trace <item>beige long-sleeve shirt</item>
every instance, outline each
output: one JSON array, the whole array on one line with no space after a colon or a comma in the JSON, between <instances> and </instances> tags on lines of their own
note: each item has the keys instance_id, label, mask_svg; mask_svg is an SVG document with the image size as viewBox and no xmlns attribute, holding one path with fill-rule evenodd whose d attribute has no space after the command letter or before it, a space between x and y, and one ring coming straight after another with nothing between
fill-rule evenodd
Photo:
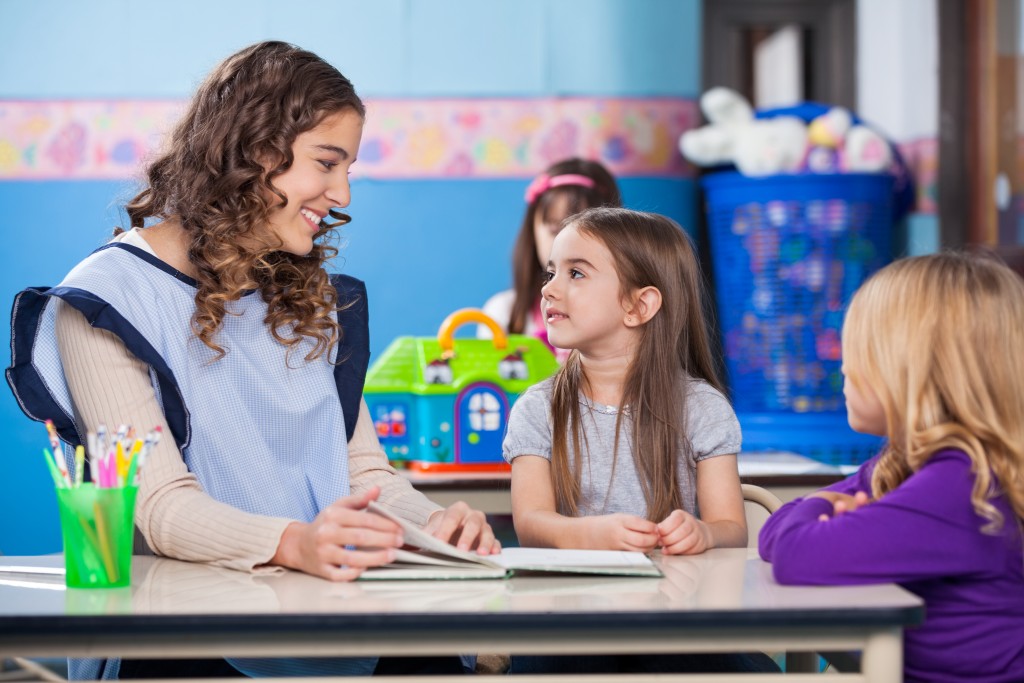
<instances>
[{"instance_id":1,"label":"beige long-sleeve shirt","mask_svg":"<svg viewBox=\"0 0 1024 683\"><path fill-rule=\"evenodd\" d=\"M141 478L135 518L136 525L152 550L160 555L250 571L258 569L274 556L285 528L294 520L249 514L213 499L202 488L194 474L189 471L173 439L165 438L152 450ZM144 429L160 424L165 434L171 434L151 383L148 365L137 359L113 333L92 327L81 313L61 301L57 312L56 331L61 358L76 412L76 421L94 431L99 424L131 424ZM380 445L364 401L348 447L351 487L354 494L375 485L381 488L380 501L400 516L422 526L432 512L442 509L417 491L390 466Z\"/></svg>"}]
</instances>

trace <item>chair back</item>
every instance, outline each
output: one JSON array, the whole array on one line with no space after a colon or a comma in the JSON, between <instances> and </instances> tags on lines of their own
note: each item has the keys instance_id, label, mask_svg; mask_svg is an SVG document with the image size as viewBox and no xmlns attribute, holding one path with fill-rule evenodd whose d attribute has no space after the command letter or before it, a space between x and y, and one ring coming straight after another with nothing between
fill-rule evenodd
<instances>
[{"instance_id":1,"label":"chair back","mask_svg":"<svg viewBox=\"0 0 1024 683\"><path fill-rule=\"evenodd\" d=\"M762 487L750 484L742 484L741 487L744 501L744 505L748 535L748 547L757 547L759 532L769 515L779 508L783 503L777 496Z\"/></svg>"}]
</instances>

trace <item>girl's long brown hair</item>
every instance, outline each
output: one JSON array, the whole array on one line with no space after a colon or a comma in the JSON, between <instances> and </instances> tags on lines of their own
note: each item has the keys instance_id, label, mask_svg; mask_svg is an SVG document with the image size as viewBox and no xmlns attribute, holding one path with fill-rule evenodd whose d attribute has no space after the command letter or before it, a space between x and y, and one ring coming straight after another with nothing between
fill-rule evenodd
<instances>
[{"instance_id":1,"label":"girl's long brown hair","mask_svg":"<svg viewBox=\"0 0 1024 683\"><path fill-rule=\"evenodd\" d=\"M311 253L302 257L282 252L265 229L270 211L287 203L288 199L272 182L293 164L292 145L299 134L311 130L330 115L351 110L364 117L365 108L349 80L317 55L282 42L264 42L244 49L221 62L201 84L158 158L150 164L146 174L147 186L125 206L133 227L144 227L146 219L177 219L189 237L188 258L197 271L196 307L192 325L198 338L221 357L227 352L215 340L229 302L236 300L247 290L258 289L269 310L265 322L276 339L291 350L306 336L316 341L306 360L328 354L338 341L340 331L335 316L338 296L323 266L338 250L322 240L349 217L332 212L338 223L322 223Z\"/></svg>"},{"instance_id":2,"label":"girl's long brown hair","mask_svg":"<svg viewBox=\"0 0 1024 683\"><path fill-rule=\"evenodd\" d=\"M682 508L677 469L680 450L690 457L692 448L684 428L687 405L687 381L700 378L724 393L724 388L718 376L706 321L708 312L702 275L691 242L680 226L664 216L621 209L601 208L586 211L569 221L580 233L599 240L611 253L619 279L621 301L629 303L639 288L656 287L662 295L662 308L640 330L639 345L628 369L622 401L632 422L634 460L646 503L648 519L661 522L674 509ZM563 515L577 515L582 466L580 392L587 387L579 352L574 350L554 378L552 406L552 469L557 508ZM624 411L620 409L616 424L616 448ZM572 449L567 444L571 432Z\"/></svg>"},{"instance_id":3,"label":"girl's long brown hair","mask_svg":"<svg viewBox=\"0 0 1024 683\"><path fill-rule=\"evenodd\" d=\"M545 265L538 262L534 225L537 217L547 223L560 223L569 216L589 208L605 206L610 207L621 207L621 196L615 180L609 171L599 162L576 158L570 158L551 165L543 173L551 177L569 174L586 176L595 182L593 188L571 185L559 186L545 191L527 207L513 251L512 264L514 298L508 323L508 332L520 334L525 330L526 324L539 301ZM554 208L564 196L566 215L554 215Z\"/></svg>"},{"instance_id":4,"label":"girl's long brown hair","mask_svg":"<svg viewBox=\"0 0 1024 683\"><path fill-rule=\"evenodd\" d=\"M989 257L951 252L905 259L887 266L869 279L851 300L843 330L843 360L848 381L877 395L887 422L888 445L873 469L872 494L878 498L895 489L939 450L953 448L966 452L972 461L975 480L970 500L977 514L987 520L983 531L996 531L1005 520L989 500L1005 494L1020 525L1024 514L1024 281L1007 267Z\"/></svg>"}]
</instances>

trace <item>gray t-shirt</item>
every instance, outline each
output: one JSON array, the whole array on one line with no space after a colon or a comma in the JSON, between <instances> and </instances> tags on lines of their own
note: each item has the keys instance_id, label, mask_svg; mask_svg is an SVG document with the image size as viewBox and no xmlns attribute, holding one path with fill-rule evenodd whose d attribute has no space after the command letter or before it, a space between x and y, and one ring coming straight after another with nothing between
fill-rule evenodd
<instances>
[{"instance_id":1,"label":"gray t-shirt","mask_svg":"<svg viewBox=\"0 0 1024 683\"><path fill-rule=\"evenodd\" d=\"M578 504L579 516L625 513L646 517L646 505L634 462L632 448L632 422L626 413L623 418L613 476L613 451L617 408L592 402L580 393L581 422L588 450L582 459L584 470L581 474L581 498ZM728 401L720 392L702 380L689 380L687 384L686 413L683 423L685 436L691 443L692 462L681 445L678 451L678 478L683 506L689 512L697 516L695 475L696 461L720 455L737 453L741 445L741 433L739 423ZM512 408L503 447L503 457L509 462L522 455L535 455L551 460L552 446L551 402L553 379L548 379L530 388L517 399ZM567 442L572 450L571 435Z\"/></svg>"}]
</instances>

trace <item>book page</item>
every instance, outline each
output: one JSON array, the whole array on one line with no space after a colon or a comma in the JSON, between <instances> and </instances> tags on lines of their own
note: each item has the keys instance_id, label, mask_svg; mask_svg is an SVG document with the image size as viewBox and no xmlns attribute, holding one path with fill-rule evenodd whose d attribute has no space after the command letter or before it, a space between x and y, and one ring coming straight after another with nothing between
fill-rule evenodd
<instances>
[{"instance_id":1,"label":"book page","mask_svg":"<svg viewBox=\"0 0 1024 683\"><path fill-rule=\"evenodd\" d=\"M396 562L390 564L366 569L359 577L358 581L409 581L416 582L424 580L457 580L464 581L502 579L506 578L509 572L505 569L465 563L453 566L441 566L424 564L420 562L412 563Z\"/></svg>"},{"instance_id":2,"label":"book page","mask_svg":"<svg viewBox=\"0 0 1024 683\"><path fill-rule=\"evenodd\" d=\"M649 558L644 553L606 550L582 550L539 548L506 548L500 554L491 558L497 563L509 569L517 570L586 572L589 570L613 573L660 576L660 572Z\"/></svg>"},{"instance_id":3,"label":"book page","mask_svg":"<svg viewBox=\"0 0 1024 683\"><path fill-rule=\"evenodd\" d=\"M493 556L487 557L481 556L474 553L462 551L450 544L435 538L407 521L398 517L374 501L370 501L367 509L396 523L402 528L405 544L454 560L453 564L463 564L468 563L493 568L504 568L491 560ZM404 552L406 562L414 562L419 555L418 553ZM426 561L425 564L437 564L439 563Z\"/></svg>"},{"instance_id":4,"label":"book page","mask_svg":"<svg viewBox=\"0 0 1024 683\"><path fill-rule=\"evenodd\" d=\"M556 567L566 566L579 567L616 566L624 568L653 566L652 561L644 553L612 550L590 550L516 547L504 549L501 554L495 557L496 561L509 568L526 565Z\"/></svg>"},{"instance_id":5,"label":"book page","mask_svg":"<svg viewBox=\"0 0 1024 683\"><path fill-rule=\"evenodd\" d=\"M361 578L371 579L398 578L499 578L518 571L653 577L662 576L661 572L647 556L639 552L537 548L506 548L498 555L483 556L460 550L450 544L435 538L374 502L368 504L368 510L393 521L401 527L406 545L418 548L421 552L399 549L395 563L364 572ZM471 568L488 571L471 572Z\"/></svg>"}]
</instances>

